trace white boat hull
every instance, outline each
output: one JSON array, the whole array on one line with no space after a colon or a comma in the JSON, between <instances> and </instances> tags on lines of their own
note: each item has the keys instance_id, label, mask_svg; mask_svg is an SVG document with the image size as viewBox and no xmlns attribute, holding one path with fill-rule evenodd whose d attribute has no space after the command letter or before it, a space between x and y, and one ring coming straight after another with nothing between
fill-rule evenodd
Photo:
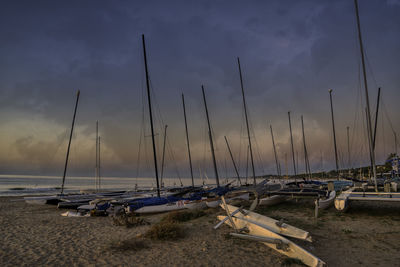
<instances>
[{"instance_id":1,"label":"white boat hull","mask_svg":"<svg viewBox=\"0 0 400 267\"><path fill-rule=\"evenodd\" d=\"M318 208L321 210L329 208L334 202L336 195L336 191L331 191L329 194L328 198L323 200L322 199L318 200Z\"/></svg>"},{"instance_id":2,"label":"white boat hull","mask_svg":"<svg viewBox=\"0 0 400 267\"><path fill-rule=\"evenodd\" d=\"M250 236L264 237L282 242L286 246L286 250L276 244L271 243L267 242L262 242L267 246L275 250L280 253L285 255L291 258L295 258L301 260L305 264L309 266L318 267L327 265L323 261L318 258L289 240L261 226L256 223L251 223L235 217L232 217L233 222L238 229L244 228L248 228ZM223 220L226 216L218 216L218 220ZM231 226L230 220L226 220L225 223Z\"/></svg>"},{"instance_id":3,"label":"white boat hull","mask_svg":"<svg viewBox=\"0 0 400 267\"><path fill-rule=\"evenodd\" d=\"M242 209L243 213L239 212L234 215L234 217L241 218L254 222L260 225L269 230L279 234L307 241L312 242L312 239L309 232L303 230L285 223L279 221L269 217L261 215L260 214ZM239 209L239 208L231 205L227 205L230 214ZM224 204L220 206L224 209Z\"/></svg>"},{"instance_id":4,"label":"white boat hull","mask_svg":"<svg viewBox=\"0 0 400 267\"><path fill-rule=\"evenodd\" d=\"M334 202L335 208L339 211L345 212L348 209L349 205L349 199L348 199L352 192L353 192L354 188L351 188L346 191L342 192L340 195L335 198Z\"/></svg>"},{"instance_id":5,"label":"white boat hull","mask_svg":"<svg viewBox=\"0 0 400 267\"><path fill-rule=\"evenodd\" d=\"M90 214L88 213L84 213L73 211L68 211L66 212L61 214L61 216L68 217L90 217Z\"/></svg>"},{"instance_id":6,"label":"white boat hull","mask_svg":"<svg viewBox=\"0 0 400 267\"><path fill-rule=\"evenodd\" d=\"M195 210L204 209L208 206L207 205L205 200L200 200L202 201L192 201L186 202L185 201L184 206L186 209Z\"/></svg>"},{"instance_id":7,"label":"white boat hull","mask_svg":"<svg viewBox=\"0 0 400 267\"><path fill-rule=\"evenodd\" d=\"M145 206L135 210L134 212L137 213L141 214L150 213L159 213L173 211L178 210L185 209L184 203L183 199L178 201L161 205Z\"/></svg>"},{"instance_id":8,"label":"white boat hull","mask_svg":"<svg viewBox=\"0 0 400 267\"><path fill-rule=\"evenodd\" d=\"M24 197L25 202L29 204L42 205L47 203L47 201L52 200L58 199L58 197L56 196L38 196L36 197Z\"/></svg>"}]
</instances>

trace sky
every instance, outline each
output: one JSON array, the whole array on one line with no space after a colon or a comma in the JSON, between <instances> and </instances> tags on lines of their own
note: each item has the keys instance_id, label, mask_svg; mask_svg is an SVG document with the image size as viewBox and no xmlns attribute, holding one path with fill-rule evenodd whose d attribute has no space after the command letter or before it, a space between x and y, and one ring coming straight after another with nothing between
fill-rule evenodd
<instances>
[{"instance_id":1,"label":"sky","mask_svg":"<svg viewBox=\"0 0 400 267\"><path fill-rule=\"evenodd\" d=\"M299 172L305 172L300 115L304 116L305 137L312 171L331 170L335 168L332 128L328 89L332 89L333 102L340 168L355 167L368 164L369 159L365 123L365 97L355 15L354 2L350 0L217 1L3 1L0 10L0 141L0 174L62 175L77 90L81 91L67 174L73 176L94 176L95 160L95 122L99 121L102 175L125 177L154 177L141 35L145 34L153 105L158 165L161 170L164 124L168 124L164 171L164 177L190 177L181 94L185 95L187 117L194 176L214 177L201 86L204 85L216 149L218 169L222 177L234 175L234 170L223 136L228 138L236 162L242 176L246 175L247 137L237 61L240 58L251 129L251 135L257 175L277 173L269 126L273 127L278 156L283 173L293 174L288 119L288 110L291 114L295 154ZM375 112L378 87L382 87L382 100L378 118L376 159L378 163L384 162L388 154L395 151L394 132L399 134L400 64L400 0L366 0L359 3L361 26L366 55L368 84L372 116ZM349 129L349 148L347 141L347 125Z\"/></svg>"}]
</instances>

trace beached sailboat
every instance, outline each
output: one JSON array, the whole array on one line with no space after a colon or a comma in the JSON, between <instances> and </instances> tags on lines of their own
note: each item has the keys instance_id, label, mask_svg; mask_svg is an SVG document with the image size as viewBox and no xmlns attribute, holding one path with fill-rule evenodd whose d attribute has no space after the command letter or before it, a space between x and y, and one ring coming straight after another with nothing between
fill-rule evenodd
<instances>
[{"instance_id":1,"label":"beached sailboat","mask_svg":"<svg viewBox=\"0 0 400 267\"><path fill-rule=\"evenodd\" d=\"M77 91L77 92L75 105L73 117L68 146L67 149L66 158L64 168L62 181L61 192L59 195L46 196L30 197L25 197L24 200L29 204L59 204L57 203L61 201L58 199L64 195L64 187L67 168L68 164L70 149L73 133L76 115L79 100L80 94L80 90Z\"/></svg>"},{"instance_id":2,"label":"beached sailboat","mask_svg":"<svg viewBox=\"0 0 400 267\"><path fill-rule=\"evenodd\" d=\"M253 222L269 230L279 234L307 241L312 242L311 236L308 232L290 225L274 219L266 216L264 216L254 212L227 204L228 212L232 215L235 211L237 212L233 215L237 218L241 218L248 222ZM225 209L225 205L221 205L222 208Z\"/></svg>"},{"instance_id":3,"label":"beached sailboat","mask_svg":"<svg viewBox=\"0 0 400 267\"><path fill-rule=\"evenodd\" d=\"M146 52L145 39L144 35L142 33L142 41L143 49L144 63L146 78L146 83L148 100L149 114L150 123L151 129L152 142L154 161L155 174L157 189L157 197L153 197L140 199L136 199L125 203L125 211L128 213L136 212L134 213L148 213L165 212L175 210L184 209L184 200L194 200L200 197L196 194L187 198L178 197L174 196L170 196L164 197L160 196L160 186L158 178L158 171L156 150L156 146L154 136L154 132L152 110L149 77Z\"/></svg>"},{"instance_id":4,"label":"beached sailboat","mask_svg":"<svg viewBox=\"0 0 400 267\"><path fill-rule=\"evenodd\" d=\"M318 208L322 210L325 209L326 209L333 205L336 195L336 191L330 191L328 197L324 199L318 199Z\"/></svg>"},{"instance_id":5,"label":"beached sailboat","mask_svg":"<svg viewBox=\"0 0 400 267\"><path fill-rule=\"evenodd\" d=\"M288 239L287 239L274 231L282 232L283 226L286 226L286 229L291 229L291 231L285 234L292 234L297 233L294 235L309 239L309 234L301 229L293 228L286 224L269 220L270 218L256 214L256 213L246 211L236 207L225 204L228 216L217 216L218 220L230 226L235 229L235 233L231 233L232 236L244 239L263 242L267 246L288 257L298 259L308 266L324 266L327 264L320 259Z\"/></svg>"},{"instance_id":6,"label":"beached sailboat","mask_svg":"<svg viewBox=\"0 0 400 267\"><path fill-rule=\"evenodd\" d=\"M364 184L361 188L354 187L344 192L335 199L335 206L338 211L347 211L351 201L362 201L393 202L393 201L400 202L400 193L390 192L390 190L384 190L389 192L378 191L378 185L376 172L375 157L376 129L378 114L380 87L378 93L378 99L375 123L375 130L373 134L372 130L372 126L370 109L368 91L368 87L365 63L365 56L362 38L360 21L357 0L354 0L356 20L357 24L358 36L362 66L363 77L365 93L366 107L366 120L369 150L372 174L374 185L374 192L369 191L368 184Z\"/></svg>"}]
</instances>

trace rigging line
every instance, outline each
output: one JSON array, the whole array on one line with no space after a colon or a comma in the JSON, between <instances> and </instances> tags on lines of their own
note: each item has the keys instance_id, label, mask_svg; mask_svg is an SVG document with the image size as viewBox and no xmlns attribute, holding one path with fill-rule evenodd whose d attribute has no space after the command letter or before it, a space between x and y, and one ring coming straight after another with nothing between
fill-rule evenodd
<instances>
[{"instance_id":1,"label":"rigging line","mask_svg":"<svg viewBox=\"0 0 400 267\"><path fill-rule=\"evenodd\" d=\"M246 170L247 166L247 156L246 158L248 147L246 144L248 144L243 139L247 137L244 132L245 132L244 128L245 122L245 113L242 105L241 112L241 122L240 124L241 128L240 132L239 141L240 151L243 151L241 154L243 155L243 161L241 157L239 157L239 166L238 170L240 174L240 170ZM247 183L247 175L245 172L246 180L246 185ZM246 149L244 149L242 150L242 147Z\"/></svg>"},{"instance_id":2,"label":"rigging line","mask_svg":"<svg viewBox=\"0 0 400 267\"><path fill-rule=\"evenodd\" d=\"M265 167L262 160L260 145L259 146L258 139L256 137L252 123L251 116L249 120L249 121L251 128L251 132L256 145L256 150L258 157L259 163L258 163L262 170L263 174L265 173Z\"/></svg>"},{"instance_id":3,"label":"rigging line","mask_svg":"<svg viewBox=\"0 0 400 267\"><path fill-rule=\"evenodd\" d=\"M243 131L243 123L240 124L239 141L239 147L238 168L238 173L240 174L241 169L242 165L242 138L241 138Z\"/></svg>"},{"instance_id":4,"label":"rigging line","mask_svg":"<svg viewBox=\"0 0 400 267\"><path fill-rule=\"evenodd\" d=\"M259 157L255 159L259 160L258 161L258 166L261 166L262 172L264 175L265 171L265 167L262 160L261 151L254 129L252 119L251 113L248 110L247 116L248 114L248 119L250 131L251 137L255 142L256 155ZM255 163L255 168L257 167Z\"/></svg>"},{"instance_id":5,"label":"rigging line","mask_svg":"<svg viewBox=\"0 0 400 267\"><path fill-rule=\"evenodd\" d=\"M145 135L145 113L144 86L144 81L143 77L144 73L144 70L142 70L141 83L141 101L142 103L141 116L140 132L139 137L139 147L137 157L137 163L136 180L136 184L137 186L140 171L141 167L141 149L143 140L144 142L146 141L141 139L143 138L144 140ZM146 148L145 144L143 144L145 147Z\"/></svg>"},{"instance_id":6,"label":"rigging line","mask_svg":"<svg viewBox=\"0 0 400 267\"><path fill-rule=\"evenodd\" d=\"M53 163L55 162L55 157L59 150L61 146L62 145L63 145L67 138L68 130L62 132L64 132L64 134L61 138L57 138L58 140L58 144L56 148L54 153L52 154L51 159L51 163ZM53 165L55 164L51 164Z\"/></svg>"},{"instance_id":7,"label":"rigging line","mask_svg":"<svg viewBox=\"0 0 400 267\"><path fill-rule=\"evenodd\" d=\"M386 153L386 145L385 136L384 125L383 118L379 121L381 121L382 133L383 149L383 155L385 160L387 158L385 158L387 154Z\"/></svg>"},{"instance_id":8,"label":"rigging line","mask_svg":"<svg viewBox=\"0 0 400 267\"><path fill-rule=\"evenodd\" d=\"M358 61L358 83L356 87L356 94L357 94L356 98L356 102L354 116L352 132L352 135L350 145L350 151L352 151L353 147L356 146L355 141L357 128L358 122L358 116L360 107L360 98L361 100L360 91L360 61Z\"/></svg>"},{"instance_id":9,"label":"rigging line","mask_svg":"<svg viewBox=\"0 0 400 267\"><path fill-rule=\"evenodd\" d=\"M204 123L203 125L203 160L202 158L203 173L207 172L206 171L206 151L207 153L206 149L207 137L208 133L207 135L207 128Z\"/></svg>"},{"instance_id":10,"label":"rigging line","mask_svg":"<svg viewBox=\"0 0 400 267\"><path fill-rule=\"evenodd\" d=\"M175 170L176 172L181 185L183 185L179 171L173 150L169 140L169 136L167 135L166 139L167 143L167 150L169 154L175 168Z\"/></svg>"},{"instance_id":11,"label":"rigging line","mask_svg":"<svg viewBox=\"0 0 400 267\"><path fill-rule=\"evenodd\" d=\"M369 77L373 76L372 77L372 78L374 82L376 88L378 88L377 82L373 71L372 66L369 61L366 50L365 46L364 48L364 54L366 61L367 69L369 69L369 75L370 73Z\"/></svg>"},{"instance_id":12,"label":"rigging line","mask_svg":"<svg viewBox=\"0 0 400 267\"><path fill-rule=\"evenodd\" d=\"M255 163L255 167L257 170L257 165L261 167L263 175L265 172L265 167L262 161L262 159L260 151L260 146L259 146L257 138L255 136L254 130L252 129L250 129L251 133L252 133L255 145L255 151L257 156L256 159L258 162Z\"/></svg>"},{"instance_id":13,"label":"rigging line","mask_svg":"<svg viewBox=\"0 0 400 267\"><path fill-rule=\"evenodd\" d=\"M392 132L396 132L394 129L393 125L388 114L385 103L383 100L383 99L381 100L384 112L387 119L389 123L389 125L391 128Z\"/></svg>"},{"instance_id":14,"label":"rigging line","mask_svg":"<svg viewBox=\"0 0 400 267\"><path fill-rule=\"evenodd\" d=\"M366 143L365 138L365 130L366 128L364 120L365 120L364 110L363 106L364 106L362 94L361 81L361 67L360 60L361 60L358 54L359 53L354 53L356 59L358 63L358 84L359 94L361 101L360 106L361 104L361 115L360 119L362 122L363 133L362 136L364 136L364 140L358 139L360 143L359 147L361 148L366 145L364 144ZM355 20L354 23L354 33L353 35L355 40L354 42L355 48L353 49L358 50L358 31L357 20ZM355 134L356 134L358 127L353 129L353 135L352 140ZM363 154L361 150L360 153L360 158L362 154Z\"/></svg>"},{"instance_id":15,"label":"rigging line","mask_svg":"<svg viewBox=\"0 0 400 267\"><path fill-rule=\"evenodd\" d=\"M359 142L360 142L358 146L360 148L358 156L361 160L363 153L363 148L366 144L366 127L364 117L365 117L364 112L364 110L363 105L364 107L362 90L361 81L361 72L360 67L361 69L360 62L359 63L359 72L358 88L359 92L358 95L360 100L359 104L360 103L359 111L356 113L361 115L358 118L361 123L360 128L361 126L362 136L364 138L358 138ZM358 126L355 130L354 135L358 128Z\"/></svg>"}]
</instances>

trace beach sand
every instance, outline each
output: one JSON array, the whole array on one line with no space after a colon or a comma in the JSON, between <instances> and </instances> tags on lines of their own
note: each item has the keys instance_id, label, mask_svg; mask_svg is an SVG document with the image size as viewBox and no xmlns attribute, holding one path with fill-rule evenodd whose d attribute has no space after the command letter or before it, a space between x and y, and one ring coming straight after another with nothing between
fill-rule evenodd
<instances>
[{"instance_id":1,"label":"beach sand","mask_svg":"<svg viewBox=\"0 0 400 267\"><path fill-rule=\"evenodd\" d=\"M296 264L261 243L231 238L228 234L233 231L225 224L216 231L212 227L217 223L216 216L223 213L222 209L206 210L207 215L181 224L185 234L183 238L171 241L156 241L141 237L152 225L146 225L128 228L124 226L114 226L111 217L95 217L77 218L59 216L64 211L50 205L29 205L17 198L4 198L0 199L0 266L179 266L278 266ZM400 206L395 204L382 205L378 207L376 203L353 204L351 209L346 213L339 213L333 208L322 212L316 221L313 217L313 203L305 200L298 202L294 201L268 208L258 208L257 212L279 219L310 232L314 243L292 240L324 261L330 266L400 266ZM138 240L140 245L136 248L117 247L122 242L134 242ZM164 215L151 215L143 218L153 224L159 221Z\"/></svg>"}]
</instances>

